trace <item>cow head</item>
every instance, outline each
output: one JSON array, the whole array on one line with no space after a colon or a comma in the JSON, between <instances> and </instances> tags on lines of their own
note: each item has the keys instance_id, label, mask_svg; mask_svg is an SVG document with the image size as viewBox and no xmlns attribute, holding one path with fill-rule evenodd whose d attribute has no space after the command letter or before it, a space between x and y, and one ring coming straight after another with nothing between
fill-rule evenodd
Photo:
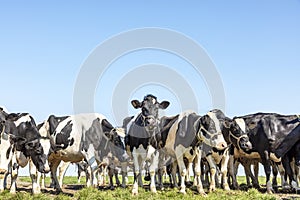
<instances>
[{"instance_id":1,"label":"cow head","mask_svg":"<svg viewBox=\"0 0 300 200\"><path fill-rule=\"evenodd\" d=\"M109 133L109 138L113 145L111 148L113 153L118 159L120 162L124 162L129 160L129 157L126 151L125 140L125 129L123 128L113 128Z\"/></svg>"},{"instance_id":2,"label":"cow head","mask_svg":"<svg viewBox=\"0 0 300 200\"><path fill-rule=\"evenodd\" d=\"M158 113L159 109L166 109L169 105L170 104L168 101L164 101L160 103L158 102L156 97L150 94L146 96L145 96L142 102L141 102L137 100L132 100L131 103L134 108L137 109L141 108L141 114L143 118L144 126L148 127L150 129L156 126L157 124L158 117Z\"/></svg>"},{"instance_id":3,"label":"cow head","mask_svg":"<svg viewBox=\"0 0 300 200\"><path fill-rule=\"evenodd\" d=\"M221 130L221 126L220 122L217 118L215 113L211 112L208 112L207 114L200 118L198 124L197 123L194 125L197 133L198 138L206 144L211 147L217 150L223 150L227 148L227 144L224 138Z\"/></svg>"},{"instance_id":4,"label":"cow head","mask_svg":"<svg viewBox=\"0 0 300 200\"><path fill-rule=\"evenodd\" d=\"M239 118L234 118L233 120L227 119L226 118L224 124L225 128L229 129L229 137L228 135L229 140L233 145L239 149L244 150L242 151L248 152L252 149L252 145L249 139L248 135L249 129L244 120L245 119Z\"/></svg>"}]
</instances>

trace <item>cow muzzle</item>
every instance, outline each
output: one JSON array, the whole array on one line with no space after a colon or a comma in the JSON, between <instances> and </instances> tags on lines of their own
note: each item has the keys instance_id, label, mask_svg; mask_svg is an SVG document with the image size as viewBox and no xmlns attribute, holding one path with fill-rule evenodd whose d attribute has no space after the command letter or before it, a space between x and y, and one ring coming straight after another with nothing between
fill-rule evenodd
<instances>
[{"instance_id":1,"label":"cow muzzle","mask_svg":"<svg viewBox=\"0 0 300 200\"><path fill-rule=\"evenodd\" d=\"M227 143L225 142L219 142L216 146L215 148L218 150L225 150L223 149L227 148Z\"/></svg>"},{"instance_id":2,"label":"cow muzzle","mask_svg":"<svg viewBox=\"0 0 300 200\"><path fill-rule=\"evenodd\" d=\"M243 151L247 151L246 152L251 150L252 149L252 145L250 141L249 141L245 143L243 141L240 145L240 146Z\"/></svg>"},{"instance_id":3,"label":"cow muzzle","mask_svg":"<svg viewBox=\"0 0 300 200\"><path fill-rule=\"evenodd\" d=\"M155 120L154 116L148 116L146 117L145 118L145 125L148 126L154 126L156 122L156 118Z\"/></svg>"}]
</instances>

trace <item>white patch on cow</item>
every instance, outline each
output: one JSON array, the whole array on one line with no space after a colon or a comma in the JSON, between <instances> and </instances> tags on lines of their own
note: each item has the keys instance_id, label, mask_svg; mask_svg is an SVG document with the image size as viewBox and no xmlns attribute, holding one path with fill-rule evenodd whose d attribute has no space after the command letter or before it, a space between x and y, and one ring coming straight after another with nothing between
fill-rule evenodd
<instances>
[{"instance_id":1,"label":"white patch on cow","mask_svg":"<svg viewBox=\"0 0 300 200\"><path fill-rule=\"evenodd\" d=\"M214 122L217 133L221 133L222 132L221 129L220 122L217 118L215 113L211 112L208 112L207 114Z\"/></svg>"},{"instance_id":2,"label":"white patch on cow","mask_svg":"<svg viewBox=\"0 0 300 200\"><path fill-rule=\"evenodd\" d=\"M38 130L41 136L43 137L47 137L48 135L49 127L49 123L46 119L46 121L44 121L44 123L40 128L39 130Z\"/></svg>"},{"instance_id":3,"label":"white patch on cow","mask_svg":"<svg viewBox=\"0 0 300 200\"><path fill-rule=\"evenodd\" d=\"M16 121L14 122L17 127L22 123L25 122L30 122L31 120L30 115L28 114L24 116L23 116Z\"/></svg>"},{"instance_id":4,"label":"white patch on cow","mask_svg":"<svg viewBox=\"0 0 300 200\"><path fill-rule=\"evenodd\" d=\"M184 111L181 113L180 114L177 121L178 121L179 124L180 120L181 122L184 117L187 117L191 114L196 114L195 111L191 110L188 110Z\"/></svg>"},{"instance_id":5,"label":"white patch on cow","mask_svg":"<svg viewBox=\"0 0 300 200\"><path fill-rule=\"evenodd\" d=\"M115 128L115 130L118 135L119 136L123 138L126 136L125 133L125 129L123 128Z\"/></svg>"},{"instance_id":6,"label":"white patch on cow","mask_svg":"<svg viewBox=\"0 0 300 200\"><path fill-rule=\"evenodd\" d=\"M278 158L274 153L270 153L270 159L274 161L275 162L281 162L281 158Z\"/></svg>"},{"instance_id":7,"label":"white patch on cow","mask_svg":"<svg viewBox=\"0 0 300 200\"><path fill-rule=\"evenodd\" d=\"M4 135L8 136L5 134L3 134L1 135L0 152L0 172L3 172L8 170L8 166L10 161L11 161L13 154L12 149L8 152L9 157L8 160L6 156L8 149L9 149L11 145L10 141L6 139L5 141L4 138L3 140L4 136Z\"/></svg>"},{"instance_id":8,"label":"white patch on cow","mask_svg":"<svg viewBox=\"0 0 300 200\"><path fill-rule=\"evenodd\" d=\"M155 153L156 149L151 145L149 145L147 151L146 159L150 160L153 154Z\"/></svg>"},{"instance_id":9,"label":"white patch on cow","mask_svg":"<svg viewBox=\"0 0 300 200\"><path fill-rule=\"evenodd\" d=\"M157 102L153 97L152 102L154 104Z\"/></svg>"},{"instance_id":10,"label":"white patch on cow","mask_svg":"<svg viewBox=\"0 0 300 200\"><path fill-rule=\"evenodd\" d=\"M236 118L235 121L244 133L246 132L246 125L244 119L240 118Z\"/></svg>"}]
</instances>

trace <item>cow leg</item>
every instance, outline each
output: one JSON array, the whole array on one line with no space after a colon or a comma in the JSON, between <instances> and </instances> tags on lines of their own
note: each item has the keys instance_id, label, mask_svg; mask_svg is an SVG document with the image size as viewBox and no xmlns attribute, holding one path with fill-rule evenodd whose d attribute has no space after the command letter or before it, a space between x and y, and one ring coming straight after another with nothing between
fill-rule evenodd
<instances>
[{"instance_id":1,"label":"cow leg","mask_svg":"<svg viewBox=\"0 0 300 200\"><path fill-rule=\"evenodd\" d=\"M65 175L67 169L68 169L70 162L62 162L62 164L60 165L58 169L59 171L59 182L60 186L63 186L63 179Z\"/></svg>"},{"instance_id":2,"label":"cow leg","mask_svg":"<svg viewBox=\"0 0 300 200\"><path fill-rule=\"evenodd\" d=\"M276 192L278 189L277 179L278 171L277 164L274 162L272 162L272 170L273 176L272 181L272 185Z\"/></svg>"},{"instance_id":3,"label":"cow leg","mask_svg":"<svg viewBox=\"0 0 300 200\"><path fill-rule=\"evenodd\" d=\"M197 192L198 191L200 195L205 196L206 196L206 193L204 191L201 178L201 153L203 153L199 150L194 160L194 170L195 172L194 177L195 175L194 182L194 186L195 184L197 188Z\"/></svg>"},{"instance_id":4,"label":"cow leg","mask_svg":"<svg viewBox=\"0 0 300 200\"><path fill-rule=\"evenodd\" d=\"M59 185L59 182L57 176L57 169L61 161L62 160L53 160L51 163L50 167L51 171L52 181L54 182L54 186L57 192L62 192L61 185Z\"/></svg>"},{"instance_id":5,"label":"cow leg","mask_svg":"<svg viewBox=\"0 0 300 200\"><path fill-rule=\"evenodd\" d=\"M46 177L45 173L42 173L38 172L37 175L37 181L40 185L41 190L42 189L43 189L47 188L45 186L45 175Z\"/></svg>"},{"instance_id":6,"label":"cow leg","mask_svg":"<svg viewBox=\"0 0 300 200\"><path fill-rule=\"evenodd\" d=\"M269 155L267 151L265 151L264 154L261 154L262 164L263 164L266 176L266 183L267 189L267 193L272 194L273 192L272 184L270 178L271 170L271 166L269 158Z\"/></svg>"},{"instance_id":7,"label":"cow leg","mask_svg":"<svg viewBox=\"0 0 300 200\"><path fill-rule=\"evenodd\" d=\"M114 174L116 182L116 185L119 186L121 185L118 175L119 175L119 173L118 169L115 168L114 170Z\"/></svg>"},{"instance_id":8,"label":"cow leg","mask_svg":"<svg viewBox=\"0 0 300 200\"><path fill-rule=\"evenodd\" d=\"M111 166L108 166L108 170L109 180L109 189L113 190L114 188L115 190L113 182L113 178L114 172L113 165L109 165Z\"/></svg>"},{"instance_id":9,"label":"cow leg","mask_svg":"<svg viewBox=\"0 0 300 200\"><path fill-rule=\"evenodd\" d=\"M151 162L149 163L151 163L149 167L150 177L151 177L150 188L151 192L155 193L157 192L156 187L155 181L155 177L158 166L159 157L159 153L157 150L153 155L152 159L151 157Z\"/></svg>"},{"instance_id":10,"label":"cow leg","mask_svg":"<svg viewBox=\"0 0 300 200\"><path fill-rule=\"evenodd\" d=\"M5 190L6 186L6 177L8 176L9 172L7 171L3 172L1 172L0 177L0 192L3 192Z\"/></svg>"},{"instance_id":11,"label":"cow leg","mask_svg":"<svg viewBox=\"0 0 300 200\"><path fill-rule=\"evenodd\" d=\"M288 156L286 155L285 154L282 158L282 163L284 167L286 173L289 178L290 184L294 189L297 189L298 188L296 180L295 180L293 175L293 171L290 164L290 160Z\"/></svg>"},{"instance_id":12,"label":"cow leg","mask_svg":"<svg viewBox=\"0 0 300 200\"><path fill-rule=\"evenodd\" d=\"M228 167L229 157L229 153L230 152L226 151L223 156L223 158L221 162L221 167L222 181L222 185L224 189L228 191L229 190L230 190L228 183L227 173Z\"/></svg>"},{"instance_id":13,"label":"cow leg","mask_svg":"<svg viewBox=\"0 0 300 200\"><path fill-rule=\"evenodd\" d=\"M15 152L12 158L11 167L12 165L11 170L11 185L10 192L11 194L15 194L16 192L16 181L18 176L18 172L19 164L18 166L16 158L16 154Z\"/></svg>"},{"instance_id":14,"label":"cow leg","mask_svg":"<svg viewBox=\"0 0 300 200\"><path fill-rule=\"evenodd\" d=\"M132 192L132 195L138 195L138 193L139 179L141 182L141 172L142 160L139 155L139 153L137 153L135 148L134 147L132 154L133 158L134 170L134 180Z\"/></svg>"},{"instance_id":15,"label":"cow leg","mask_svg":"<svg viewBox=\"0 0 300 200\"><path fill-rule=\"evenodd\" d=\"M181 178L181 180L180 184L181 184L180 188L180 192L184 194L186 194L185 178L187 173L186 170L187 172L186 166L185 168L185 164L182 158L182 157L178 159L177 159L179 170Z\"/></svg>"},{"instance_id":16,"label":"cow leg","mask_svg":"<svg viewBox=\"0 0 300 200\"><path fill-rule=\"evenodd\" d=\"M215 163L211 155L207 156L206 158L209 164L211 176L209 191L210 192L214 191L216 186L215 180L216 170L217 168Z\"/></svg>"},{"instance_id":17,"label":"cow leg","mask_svg":"<svg viewBox=\"0 0 300 200\"><path fill-rule=\"evenodd\" d=\"M37 174L38 172L36 167L30 159L29 163L29 167L30 175L32 182L32 192L33 194L37 194L41 193L41 190L39 182L37 181L37 177L38 175Z\"/></svg>"},{"instance_id":18,"label":"cow leg","mask_svg":"<svg viewBox=\"0 0 300 200\"><path fill-rule=\"evenodd\" d=\"M126 188L126 179L128 175L127 170L127 162L123 162L122 164L121 162L121 168L122 178L122 182L121 186L122 188Z\"/></svg>"},{"instance_id":19,"label":"cow leg","mask_svg":"<svg viewBox=\"0 0 300 200\"><path fill-rule=\"evenodd\" d=\"M281 177L281 186L283 189L288 186L288 184L285 178L285 171L282 163L281 161L278 165L278 169Z\"/></svg>"},{"instance_id":20,"label":"cow leg","mask_svg":"<svg viewBox=\"0 0 300 200\"><path fill-rule=\"evenodd\" d=\"M178 188L178 184L176 175L177 173L178 163L177 165L177 160L174 160L171 164L172 167L171 172L172 181L173 185L170 185L177 188Z\"/></svg>"},{"instance_id":21,"label":"cow leg","mask_svg":"<svg viewBox=\"0 0 300 200\"><path fill-rule=\"evenodd\" d=\"M254 164L254 178L252 173L249 175L251 175L252 183L254 187L255 188L259 189L260 187L258 179L259 167L259 161L255 161Z\"/></svg>"},{"instance_id":22,"label":"cow leg","mask_svg":"<svg viewBox=\"0 0 300 200\"><path fill-rule=\"evenodd\" d=\"M166 166L165 159L165 155L162 151L159 155L158 164L158 186L160 190L163 190L163 188L164 190L163 177L166 172L166 168L165 164Z\"/></svg>"},{"instance_id":23,"label":"cow leg","mask_svg":"<svg viewBox=\"0 0 300 200\"><path fill-rule=\"evenodd\" d=\"M237 182L235 169L236 169L237 172L238 165L236 168L235 167L235 163L234 163L235 161L234 156L230 155L228 163L228 166L229 174L232 179L232 185L233 189L238 189L238 187L239 187ZM237 160L236 162L238 163Z\"/></svg>"}]
</instances>

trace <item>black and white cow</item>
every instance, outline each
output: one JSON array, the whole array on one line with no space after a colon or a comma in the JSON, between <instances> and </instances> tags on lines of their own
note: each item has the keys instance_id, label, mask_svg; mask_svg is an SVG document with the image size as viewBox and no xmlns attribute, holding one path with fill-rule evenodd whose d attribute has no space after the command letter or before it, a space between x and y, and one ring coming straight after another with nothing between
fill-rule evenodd
<instances>
[{"instance_id":1,"label":"black and white cow","mask_svg":"<svg viewBox=\"0 0 300 200\"><path fill-rule=\"evenodd\" d=\"M5 187L5 178L7 173L11 173L11 186L10 193L16 193L16 181L18 174L18 170L19 166L24 167L31 159L30 170L30 175L32 179L32 189L34 194L40 193L37 183L36 169L42 173L49 172L49 166L47 160L47 155L45 154L40 142L41 137L38 131L34 120L29 114L25 113L18 114L12 113L9 114L0 107L0 127L1 131L0 146L0 191L3 191Z\"/></svg>"},{"instance_id":2,"label":"black and white cow","mask_svg":"<svg viewBox=\"0 0 300 200\"><path fill-rule=\"evenodd\" d=\"M69 116L62 120L52 114L44 124L46 130L51 143L51 149L49 157L50 166L52 175L57 187L56 190L61 192L61 187L58 181L56 173L57 168L61 161L77 163L75 162L85 161L89 164L88 170L92 177L87 182L87 186L97 186L96 174L98 166L106 155L111 152L121 161L126 161L129 157L125 151L124 136L125 136L124 129L120 128L114 128L103 115L94 113L89 114L81 114Z\"/></svg>"},{"instance_id":3,"label":"black and white cow","mask_svg":"<svg viewBox=\"0 0 300 200\"><path fill-rule=\"evenodd\" d=\"M252 148L252 144L250 143L249 138L247 134L248 130L243 119L237 118L231 119L225 116L223 112L219 109L215 109L210 111L202 117L203 124L207 123L214 122L216 131L223 134L225 140L230 148L223 151L218 151L210 146L204 143L202 149L202 157L205 157L210 166L211 176L210 191L215 190L215 176L217 165L221 166L220 170L222 177L223 182L222 185L225 190L230 190L227 182L227 173L228 167L227 169L228 164L230 165L229 170L233 167L234 162L233 155L229 155L230 151L229 150L234 148L238 149L242 149L242 150L247 152ZM233 177L234 184L236 181L235 177Z\"/></svg>"},{"instance_id":4,"label":"black and white cow","mask_svg":"<svg viewBox=\"0 0 300 200\"><path fill-rule=\"evenodd\" d=\"M173 117L163 117L161 120L161 138L159 146L162 150L162 152L174 158L177 163L179 168L179 172L181 176L181 181L180 192L186 194L185 187L185 177L187 173L186 166L184 162L184 158L188 159L188 163L194 162L195 174L194 182L195 180L198 192L203 195L205 195L202 184L201 179L201 152L200 148L204 143L218 151L224 150L227 148L227 144L223 137L222 132L218 132L219 128L215 127L220 125L215 123L215 122L212 118L205 116L204 118L191 111L187 111ZM173 177L175 177L176 167L173 167Z\"/></svg>"},{"instance_id":5,"label":"black and white cow","mask_svg":"<svg viewBox=\"0 0 300 200\"><path fill-rule=\"evenodd\" d=\"M244 116L238 117L243 119L250 130L248 135L253 147L251 151L247 153L241 151L237 152L242 156L252 158L261 159L262 164L264 168L266 176L267 190L268 193L272 193L273 189L272 187L272 183L270 179L271 169L271 160L278 163L281 159L295 143L299 140L300 136L300 132L299 119L297 115L283 115L272 113L257 113Z\"/></svg>"},{"instance_id":6,"label":"black and white cow","mask_svg":"<svg viewBox=\"0 0 300 200\"><path fill-rule=\"evenodd\" d=\"M132 118L128 125L127 141L133 158L134 168L134 183L132 191L133 196L138 194L138 186L142 186L141 173L143 168L142 166L144 162L147 158L147 154L149 155L153 153L157 147L157 137L160 133L159 126L159 118L158 113L159 109L166 109L169 105L169 101L158 102L156 97L150 94L144 97L143 101L135 100L131 101L132 106L136 109L141 109L141 113ZM158 158L159 154L156 152L153 158L148 157L150 160L150 165L149 170L151 178L150 188L152 192L156 192L155 179L155 172L157 169L158 163Z\"/></svg>"}]
</instances>

